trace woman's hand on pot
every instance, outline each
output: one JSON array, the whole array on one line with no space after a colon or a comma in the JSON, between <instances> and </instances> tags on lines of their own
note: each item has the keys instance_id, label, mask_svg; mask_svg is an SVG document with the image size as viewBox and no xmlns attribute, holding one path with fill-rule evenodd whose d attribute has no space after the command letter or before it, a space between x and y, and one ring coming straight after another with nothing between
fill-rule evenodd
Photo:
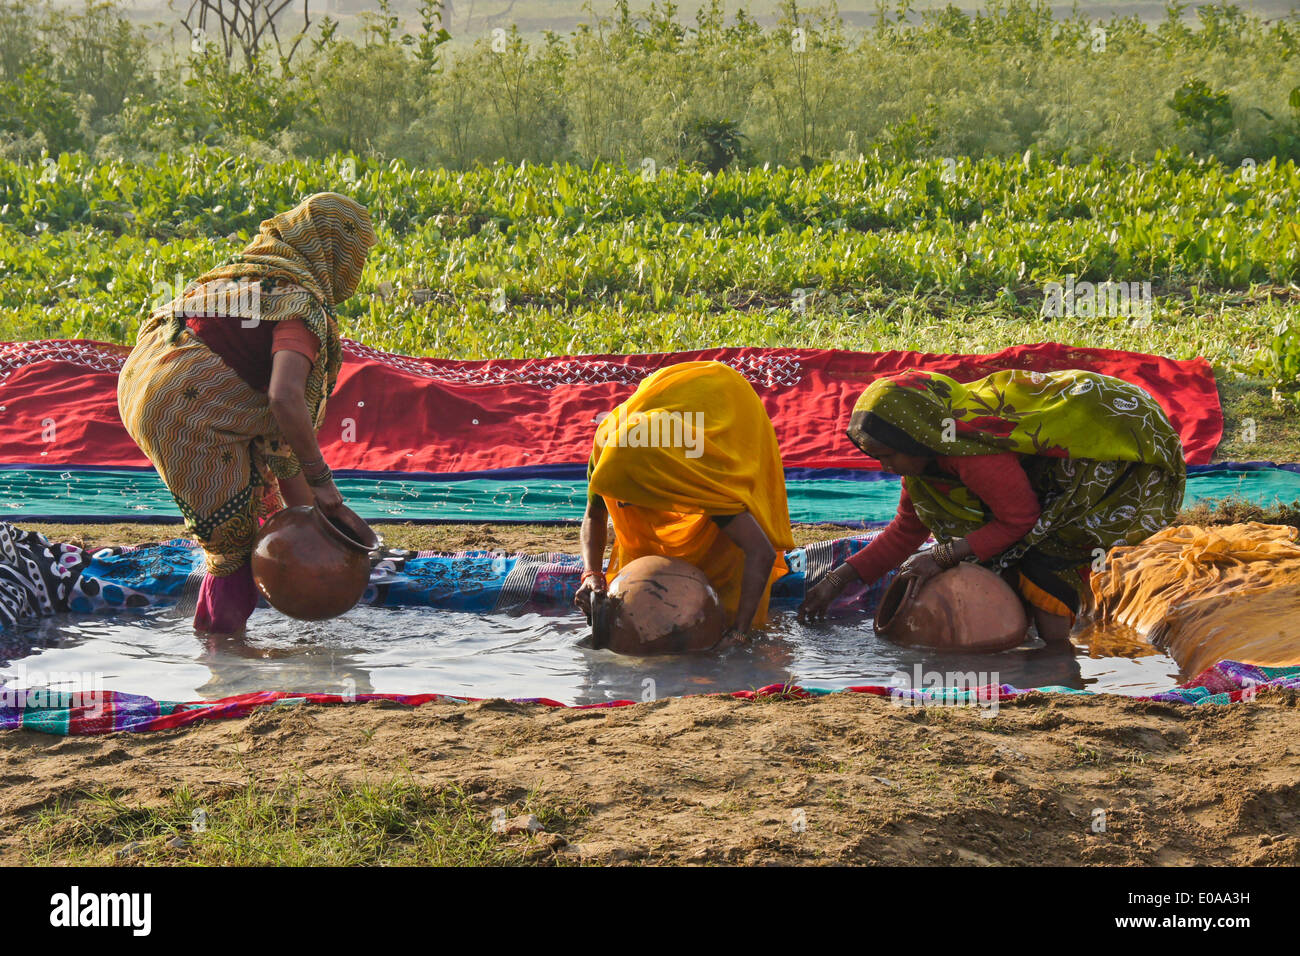
<instances>
[{"instance_id":1,"label":"woman's hand on pot","mask_svg":"<svg viewBox=\"0 0 1300 956\"><path fill-rule=\"evenodd\" d=\"M327 516L335 516L342 507L344 499L335 484L332 480L323 485L311 487L316 507Z\"/></svg>"},{"instance_id":2,"label":"woman's hand on pot","mask_svg":"<svg viewBox=\"0 0 1300 956\"><path fill-rule=\"evenodd\" d=\"M604 574L600 572L585 572L574 598L574 605L583 611L590 620L591 614L591 604L593 594L606 592L608 587Z\"/></svg>"},{"instance_id":3,"label":"woman's hand on pot","mask_svg":"<svg viewBox=\"0 0 1300 956\"><path fill-rule=\"evenodd\" d=\"M915 554L902 564L898 572L901 577L916 579L918 585L923 584L931 578L941 573L943 569L938 563L933 554L929 550Z\"/></svg>"}]
</instances>

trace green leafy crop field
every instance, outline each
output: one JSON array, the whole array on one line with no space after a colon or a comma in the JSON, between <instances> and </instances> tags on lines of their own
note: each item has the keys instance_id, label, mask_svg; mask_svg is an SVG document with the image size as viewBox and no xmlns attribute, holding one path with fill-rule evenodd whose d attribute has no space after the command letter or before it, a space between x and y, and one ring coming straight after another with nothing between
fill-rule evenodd
<instances>
[{"instance_id":1,"label":"green leafy crop field","mask_svg":"<svg viewBox=\"0 0 1300 956\"><path fill-rule=\"evenodd\" d=\"M344 190L372 208L380 238L358 295L341 310L349 334L378 347L407 353L479 358L581 352L670 350L724 344L963 350L1050 339L1190 356L1199 354L1225 365L1250 363L1284 387L1295 341L1285 325L1300 261L1296 166L1269 161L1249 171L1167 154L1150 163L1095 162L1072 167L1033 159L888 162L873 158L815 167L725 171L497 164L464 173L347 158L266 165L212 149L147 165L100 161L69 153L48 164L0 163L0 329L5 339L60 337L130 342L140 317L196 275L238 250L265 217L320 189ZM1073 282L1151 283L1149 311L1107 315L1105 309L1045 309L1048 284Z\"/></svg>"}]
</instances>

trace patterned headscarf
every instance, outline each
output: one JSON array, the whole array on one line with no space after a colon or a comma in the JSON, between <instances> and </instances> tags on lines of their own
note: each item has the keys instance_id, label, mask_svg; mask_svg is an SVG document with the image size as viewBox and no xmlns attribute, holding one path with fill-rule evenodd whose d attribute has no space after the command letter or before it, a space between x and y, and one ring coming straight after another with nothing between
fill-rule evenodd
<instances>
[{"instance_id":1,"label":"patterned headscarf","mask_svg":"<svg viewBox=\"0 0 1300 956\"><path fill-rule=\"evenodd\" d=\"M177 337L187 316L219 315L263 321L302 319L321 342L321 350L307 380L307 403L319 427L326 399L335 385L342 362L342 349L333 308L355 294L369 249L376 243L375 233L366 207L345 196L329 192L314 194L294 208L262 222L257 236L243 251L198 278L170 307Z\"/></svg>"},{"instance_id":2,"label":"patterned headscarf","mask_svg":"<svg viewBox=\"0 0 1300 956\"><path fill-rule=\"evenodd\" d=\"M954 434L942 435L944 422L956 420L950 404L954 396L953 381L944 376L911 370L896 376L878 379L862 393L854 406L847 434L850 440L867 455L867 442L874 441L903 454L931 458L941 455L986 454L1001 450L984 446L978 439L971 441L968 433L958 443Z\"/></svg>"},{"instance_id":3,"label":"patterned headscarf","mask_svg":"<svg viewBox=\"0 0 1300 956\"><path fill-rule=\"evenodd\" d=\"M333 308L353 295L359 283L367 254L376 240L366 207L338 193L317 193L291 209L261 223L259 233L247 247L227 264L210 271L197 281L202 282L210 279L279 276L290 280L311 292L323 306Z\"/></svg>"},{"instance_id":4,"label":"patterned headscarf","mask_svg":"<svg viewBox=\"0 0 1300 956\"><path fill-rule=\"evenodd\" d=\"M1174 470L1184 469L1181 443L1160 405L1144 390L1123 380L1080 369L1044 373L1006 369L965 385L939 373L912 370L873 382L855 403L848 436L860 449L869 437L901 452L927 455L968 456L1012 452L1029 456L1152 463Z\"/></svg>"}]
</instances>

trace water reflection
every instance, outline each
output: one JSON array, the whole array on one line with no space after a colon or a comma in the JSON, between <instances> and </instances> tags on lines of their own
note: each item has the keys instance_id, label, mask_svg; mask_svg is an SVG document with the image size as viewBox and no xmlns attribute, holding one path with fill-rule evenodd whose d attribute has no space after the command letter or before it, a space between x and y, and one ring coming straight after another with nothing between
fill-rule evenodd
<instances>
[{"instance_id":1,"label":"water reflection","mask_svg":"<svg viewBox=\"0 0 1300 956\"><path fill-rule=\"evenodd\" d=\"M944 655L898 647L875 635L865 614L818 625L801 625L792 614L776 614L772 628L750 646L719 654L637 659L579 646L588 629L580 614L529 613L490 615L411 608L360 608L329 622L297 623L265 608L254 613L248 633L239 639L201 638L175 609L156 609L130 614L52 618L4 637L0 674L35 685L42 674L77 673L102 675L102 686L172 700L213 698L254 691L442 693L468 696L545 697L572 704L748 689L787 682L835 689L854 685L943 686L1002 683L1019 687L1054 686L1144 694L1167 689L1176 681L1177 665L1171 660L1141 647L1142 656L1091 656L1028 646L993 655Z\"/></svg>"},{"instance_id":2,"label":"water reflection","mask_svg":"<svg viewBox=\"0 0 1300 956\"><path fill-rule=\"evenodd\" d=\"M375 692L368 670L362 663L364 649L338 646L319 623L299 622L303 629L290 646L283 645L253 633L234 637L207 635L194 637L202 648L198 661L209 668L210 679L195 690L198 697L212 699L266 689L299 690L346 695Z\"/></svg>"}]
</instances>

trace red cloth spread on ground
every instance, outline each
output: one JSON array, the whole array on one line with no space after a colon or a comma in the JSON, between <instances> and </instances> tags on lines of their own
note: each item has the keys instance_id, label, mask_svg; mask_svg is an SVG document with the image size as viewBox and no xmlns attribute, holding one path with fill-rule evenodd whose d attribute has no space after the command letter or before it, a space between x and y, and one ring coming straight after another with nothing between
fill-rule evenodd
<instances>
[{"instance_id":1,"label":"red cloth spread on ground","mask_svg":"<svg viewBox=\"0 0 1300 956\"><path fill-rule=\"evenodd\" d=\"M854 400L873 379L913 367L937 371L967 382L1007 367L1043 371L1080 368L1115 376L1147 389L1160 403L1179 432L1190 464L1209 463L1222 434L1223 419L1212 370L1204 359L1177 361L1155 356L1053 344L1018 346L988 355L949 356L899 351L876 353L807 349L716 349L654 355L606 355L475 362L401 357L346 341L344 366L320 434L323 453L333 468L371 471L452 473L563 464L582 466L588 459L597 417L628 397L642 377L666 365L689 360L719 360L733 366L753 384L774 423L786 468L877 468L849 442L844 433ZM0 464L124 467L149 466L116 415L116 377L128 349L81 340L0 344Z\"/></svg>"}]
</instances>

